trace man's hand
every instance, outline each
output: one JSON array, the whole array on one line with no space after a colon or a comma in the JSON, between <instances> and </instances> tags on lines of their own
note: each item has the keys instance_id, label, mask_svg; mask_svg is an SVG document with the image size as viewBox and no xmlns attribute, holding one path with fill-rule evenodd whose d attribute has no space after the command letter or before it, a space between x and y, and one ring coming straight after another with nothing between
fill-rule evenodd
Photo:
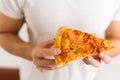
<instances>
[{"instance_id":1,"label":"man's hand","mask_svg":"<svg viewBox=\"0 0 120 80\"><path fill-rule=\"evenodd\" d=\"M51 41L40 42L42 43L37 44L35 48L33 49L32 54L33 62L39 70L43 72L44 71L46 71L50 70L57 69L57 67L55 63L55 60L53 59L49 59L46 57L57 55L61 53L61 50L59 50L61 49L51 48L53 45L53 40L49 40Z\"/></svg>"},{"instance_id":2,"label":"man's hand","mask_svg":"<svg viewBox=\"0 0 120 80\"><path fill-rule=\"evenodd\" d=\"M98 56L90 57L92 56L87 57L84 59L83 60L86 64L91 65L95 67L99 67L101 63L101 61L102 61L107 64L109 64L111 62L111 58L108 54L104 53L100 53Z\"/></svg>"}]
</instances>

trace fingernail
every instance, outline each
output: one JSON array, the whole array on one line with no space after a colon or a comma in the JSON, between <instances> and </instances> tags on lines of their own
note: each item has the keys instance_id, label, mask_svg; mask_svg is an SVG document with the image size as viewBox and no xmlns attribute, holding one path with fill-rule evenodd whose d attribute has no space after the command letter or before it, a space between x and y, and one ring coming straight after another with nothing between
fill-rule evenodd
<instances>
[{"instance_id":1,"label":"fingernail","mask_svg":"<svg viewBox=\"0 0 120 80\"><path fill-rule=\"evenodd\" d=\"M60 49L56 49L55 52L55 54L60 54L61 52L61 50Z\"/></svg>"}]
</instances>

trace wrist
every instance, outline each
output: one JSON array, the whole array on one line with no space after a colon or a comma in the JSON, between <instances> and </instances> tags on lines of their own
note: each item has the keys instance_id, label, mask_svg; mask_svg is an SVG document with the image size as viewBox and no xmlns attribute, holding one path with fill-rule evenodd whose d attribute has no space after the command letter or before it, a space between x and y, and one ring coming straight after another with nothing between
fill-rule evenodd
<instances>
[{"instance_id":1,"label":"wrist","mask_svg":"<svg viewBox=\"0 0 120 80\"><path fill-rule=\"evenodd\" d=\"M28 53L26 56L28 60L32 61L33 59L32 58L32 54L36 46L36 44L34 43L28 43L29 45L27 49L28 49L27 52L28 50L27 54Z\"/></svg>"}]
</instances>

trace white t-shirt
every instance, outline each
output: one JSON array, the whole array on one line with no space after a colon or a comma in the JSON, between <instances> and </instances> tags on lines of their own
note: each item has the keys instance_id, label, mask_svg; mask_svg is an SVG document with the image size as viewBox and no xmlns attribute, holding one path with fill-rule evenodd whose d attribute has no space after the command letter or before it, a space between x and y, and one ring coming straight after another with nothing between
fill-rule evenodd
<instances>
[{"instance_id":1,"label":"white t-shirt","mask_svg":"<svg viewBox=\"0 0 120 80\"><path fill-rule=\"evenodd\" d=\"M6 15L13 18L18 19L25 17L28 28L30 40L32 42L39 42L50 39L54 38L55 34L57 30L60 26L67 26L71 27L90 33L95 33L98 35L103 37L105 31L108 26L112 20L120 20L120 1L118 0L1 0L0 5L0 12L1 12ZM81 60L79 61L77 61L63 68L47 72L41 72L37 70L33 63L28 61L24 61L23 65L21 69L21 79L24 80L93 80L95 76L97 69L89 65L87 65Z\"/></svg>"}]
</instances>

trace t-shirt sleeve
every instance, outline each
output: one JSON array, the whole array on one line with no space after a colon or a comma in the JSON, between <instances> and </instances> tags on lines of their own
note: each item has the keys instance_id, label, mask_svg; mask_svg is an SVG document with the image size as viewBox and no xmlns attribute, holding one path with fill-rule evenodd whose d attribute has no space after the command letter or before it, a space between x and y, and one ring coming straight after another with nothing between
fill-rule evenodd
<instances>
[{"instance_id":1,"label":"t-shirt sleeve","mask_svg":"<svg viewBox=\"0 0 120 80\"><path fill-rule=\"evenodd\" d=\"M113 16L113 20L118 21L120 21L120 6L115 13L114 18Z\"/></svg>"},{"instance_id":2,"label":"t-shirt sleeve","mask_svg":"<svg viewBox=\"0 0 120 80\"><path fill-rule=\"evenodd\" d=\"M19 19L24 17L23 10L23 3L24 5L23 0L0 0L0 13L1 13L12 18Z\"/></svg>"}]
</instances>

